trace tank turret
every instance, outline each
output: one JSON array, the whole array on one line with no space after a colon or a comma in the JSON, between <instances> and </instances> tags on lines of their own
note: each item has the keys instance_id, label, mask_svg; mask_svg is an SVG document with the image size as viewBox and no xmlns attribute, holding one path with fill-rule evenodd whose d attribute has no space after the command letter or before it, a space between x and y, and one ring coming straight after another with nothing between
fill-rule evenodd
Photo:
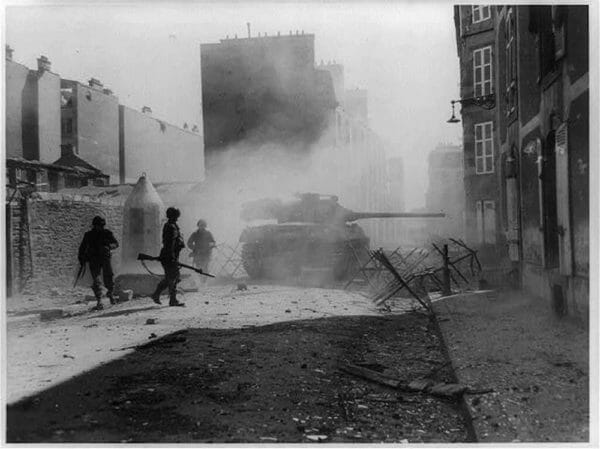
<instances>
[{"instance_id":1,"label":"tank turret","mask_svg":"<svg viewBox=\"0 0 600 449\"><path fill-rule=\"evenodd\" d=\"M298 275L305 269L329 269L332 278L343 279L357 261L357 253L366 252L369 246L369 238L355 221L370 218L432 218L445 217L444 213L357 212L339 205L338 196L313 193L296 194L297 199L289 202L284 202L278 199L262 199L246 203L242 207L241 218L246 221L261 220L276 220L277 224L268 224L247 227L241 234L243 267L251 278L278 278Z\"/></svg>"},{"instance_id":2,"label":"tank turret","mask_svg":"<svg viewBox=\"0 0 600 449\"><path fill-rule=\"evenodd\" d=\"M279 223L314 223L341 224L362 219L375 218L440 218L446 215L442 213L413 213L391 212L356 212L341 206L338 202L338 197L334 195L323 195L315 193L296 194L297 200L285 203L278 199L262 199L246 203L242 207L241 218L247 221L262 219L275 219Z\"/></svg>"}]
</instances>

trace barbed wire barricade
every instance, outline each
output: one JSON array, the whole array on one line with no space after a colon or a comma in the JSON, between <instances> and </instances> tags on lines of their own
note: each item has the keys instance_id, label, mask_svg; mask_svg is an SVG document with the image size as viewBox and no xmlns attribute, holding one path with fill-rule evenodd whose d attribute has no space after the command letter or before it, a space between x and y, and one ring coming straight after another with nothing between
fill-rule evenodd
<instances>
[{"instance_id":1,"label":"barbed wire barricade","mask_svg":"<svg viewBox=\"0 0 600 449\"><path fill-rule=\"evenodd\" d=\"M370 295L375 304L381 306L391 299L396 298L411 298L415 300L425 309L429 310L430 298L429 293L438 292L443 295L448 295L455 291L461 291L476 288L474 281L478 280L482 269L475 251L467 246L461 239L448 239L448 241L436 242L431 244L431 250L424 248L416 248L404 249L399 247L392 251L387 251L381 248L374 251L368 251L368 259L354 274L347 283L345 289L358 285L368 289Z\"/></svg>"},{"instance_id":2,"label":"barbed wire barricade","mask_svg":"<svg viewBox=\"0 0 600 449\"><path fill-rule=\"evenodd\" d=\"M213 256L210 264L209 271L216 276L217 279L236 279L246 277L247 275L244 269L241 253L241 242L234 243L236 244L221 243L216 246L213 252Z\"/></svg>"}]
</instances>

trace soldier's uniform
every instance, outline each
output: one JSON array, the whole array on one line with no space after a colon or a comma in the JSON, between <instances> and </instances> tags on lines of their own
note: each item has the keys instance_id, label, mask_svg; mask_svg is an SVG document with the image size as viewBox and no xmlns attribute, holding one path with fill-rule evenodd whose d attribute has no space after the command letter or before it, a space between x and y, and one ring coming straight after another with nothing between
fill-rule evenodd
<instances>
[{"instance_id":1,"label":"soldier's uniform","mask_svg":"<svg viewBox=\"0 0 600 449\"><path fill-rule=\"evenodd\" d=\"M215 242L214 238L211 232L206 229L206 223L203 219L198 222L198 229L193 232L188 240L187 245L192 251L194 266L201 269L205 272L208 271L208 267L211 257Z\"/></svg>"},{"instance_id":2,"label":"soldier's uniform","mask_svg":"<svg viewBox=\"0 0 600 449\"><path fill-rule=\"evenodd\" d=\"M79 248L78 256L80 264L88 263L93 282L92 288L97 301L96 309L102 309L102 283L107 290L107 296L112 304L116 303L113 296L114 281L113 277L114 275L111 262L111 251L118 248L119 244L113 234L110 230L104 229L105 221L102 217L97 216L92 220L93 229L85 233Z\"/></svg>"},{"instance_id":3,"label":"soldier's uniform","mask_svg":"<svg viewBox=\"0 0 600 449\"><path fill-rule=\"evenodd\" d=\"M170 207L167 211L168 222L163 226L162 237L162 248L159 256L166 276L161 280L152 296L153 301L160 304L160 295L165 288L168 288L170 300L169 306L183 306L184 304L179 302L176 297L176 290L177 284L180 280L180 272L178 262L180 252L185 246L179 227L176 222L179 215L179 210Z\"/></svg>"}]
</instances>

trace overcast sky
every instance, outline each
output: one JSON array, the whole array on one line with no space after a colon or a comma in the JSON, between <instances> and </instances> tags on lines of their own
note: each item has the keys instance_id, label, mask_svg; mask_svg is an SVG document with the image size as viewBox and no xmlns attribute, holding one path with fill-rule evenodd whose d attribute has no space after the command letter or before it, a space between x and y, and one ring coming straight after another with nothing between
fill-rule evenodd
<instances>
[{"instance_id":1,"label":"overcast sky","mask_svg":"<svg viewBox=\"0 0 600 449\"><path fill-rule=\"evenodd\" d=\"M14 60L33 68L39 55L44 54L52 61L52 70L64 78L85 82L92 77L98 78L119 97L121 103L139 109L145 104L153 109L153 115L176 125L201 123L200 65L199 44L214 42L237 33L241 37L246 35L246 21L251 23L253 35L266 32L270 35L299 30L315 34L315 62L334 60L345 65L346 87L360 87L368 90L370 123L374 131L393 144L390 156L401 155L405 162L408 207L421 206L427 183L426 155L440 142L460 142L461 125L445 123L451 113L449 101L459 97L459 72L454 31L452 2L397 1L393 2L277 3L224 2L196 3L155 2L150 4L120 3L55 6L9 6L6 10L6 41L14 50Z\"/></svg>"}]
</instances>

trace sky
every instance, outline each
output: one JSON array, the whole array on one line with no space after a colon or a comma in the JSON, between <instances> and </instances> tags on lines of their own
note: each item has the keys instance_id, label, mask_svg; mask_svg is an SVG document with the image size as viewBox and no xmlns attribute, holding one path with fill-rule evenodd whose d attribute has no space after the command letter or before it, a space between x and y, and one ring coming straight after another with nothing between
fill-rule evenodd
<instances>
[{"instance_id":1,"label":"sky","mask_svg":"<svg viewBox=\"0 0 600 449\"><path fill-rule=\"evenodd\" d=\"M404 158L406 201L408 208L422 206L427 185L427 154L441 142L460 143L461 125L445 123L450 115L450 100L459 98L459 68L454 32L452 3L445 1L398 1L393 2L303 2L299 3L209 2L168 2L140 3L122 2L46 5L31 3L7 7L5 11L6 29L5 40L14 50L13 60L34 68L38 57L43 54L51 60L53 71L62 77L86 83L92 77L99 79L118 96L121 103L139 109L144 105L152 107L153 116L179 126L201 124L200 43L217 42L227 36L247 36L246 22L251 22L252 33L283 34L298 30L315 34L315 62L334 60L344 65L346 88L366 88L369 95L369 118L372 129L391 144L388 153L390 157L399 156Z\"/></svg>"}]
</instances>

